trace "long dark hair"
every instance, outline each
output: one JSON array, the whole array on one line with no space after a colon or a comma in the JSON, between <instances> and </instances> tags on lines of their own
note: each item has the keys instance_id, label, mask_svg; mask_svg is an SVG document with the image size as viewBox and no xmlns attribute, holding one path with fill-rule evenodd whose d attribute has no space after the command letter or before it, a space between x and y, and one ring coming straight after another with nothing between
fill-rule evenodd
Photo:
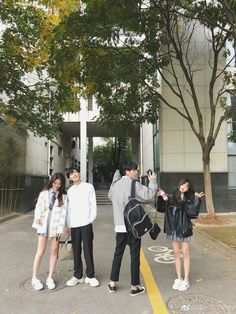
<instances>
[{"instance_id":1,"label":"long dark hair","mask_svg":"<svg viewBox=\"0 0 236 314\"><path fill-rule=\"evenodd\" d=\"M43 190L48 190L53 187L52 186L53 182L57 180L60 180L61 184L61 186L58 191L59 192L58 196L58 200L59 206L62 206L63 204L63 198L62 196L64 192L65 194L65 178L63 174L59 172L57 172L52 175L48 183L44 188Z\"/></svg>"},{"instance_id":2,"label":"long dark hair","mask_svg":"<svg viewBox=\"0 0 236 314\"><path fill-rule=\"evenodd\" d=\"M181 197L180 195L181 193L179 189L181 185L188 183L189 187L188 192L187 190L184 194L184 199L187 199L192 200L194 197L194 189L192 184L188 178L184 178L186 179L182 179L178 184L177 188L173 194L172 199L173 204L177 204L181 201Z\"/></svg>"}]
</instances>

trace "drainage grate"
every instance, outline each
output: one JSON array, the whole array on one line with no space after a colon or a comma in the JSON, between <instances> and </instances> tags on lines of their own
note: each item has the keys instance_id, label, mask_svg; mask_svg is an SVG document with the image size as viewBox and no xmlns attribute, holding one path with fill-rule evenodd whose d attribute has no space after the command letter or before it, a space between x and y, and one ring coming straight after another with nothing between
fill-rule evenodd
<instances>
[{"instance_id":1,"label":"drainage grate","mask_svg":"<svg viewBox=\"0 0 236 314\"><path fill-rule=\"evenodd\" d=\"M171 298L167 305L170 312L170 314L189 313L193 314L197 314L202 313L200 314L219 313L233 313L233 309L234 311L236 309L232 306L228 306L217 300L211 297L210 297L203 295L184 295L186 294L177 297Z\"/></svg>"},{"instance_id":2,"label":"drainage grate","mask_svg":"<svg viewBox=\"0 0 236 314\"><path fill-rule=\"evenodd\" d=\"M66 287L66 281L70 279L72 272L71 270L66 271L60 270L58 270L54 275L53 277L56 285L55 289L51 290L48 289L45 283L48 275L48 273L42 274L38 276L38 277L42 283L43 283L44 287L42 290L38 291L32 288L31 281L32 278L31 277L23 281L20 285L20 286L23 290L27 290L28 292L43 293L48 293L55 292L62 289Z\"/></svg>"}]
</instances>

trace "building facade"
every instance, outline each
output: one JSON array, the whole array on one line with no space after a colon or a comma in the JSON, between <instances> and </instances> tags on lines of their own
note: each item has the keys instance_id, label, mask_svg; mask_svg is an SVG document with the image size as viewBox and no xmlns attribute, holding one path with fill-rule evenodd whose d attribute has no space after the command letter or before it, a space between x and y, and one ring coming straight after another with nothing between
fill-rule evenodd
<instances>
[{"instance_id":1,"label":"building facade","mask_svg":"<svg viewBox=\"0 0 236 314\"><path fill-rule=\"evenodd\" d=\"M196 190L204 190L202 151L199 141L193 132L187 120L174 110L162 103L159 113L159 124L153 126L153 143L143 151L143 156L144 160L149 158L149 151L153 150L153 168L160 169L159 176L161 186L169 192L173 192L180 179L187 177L193 181ZM234 109L232 118L222 123L221 127L214 146L211 152L211 173L214 203L216 211L220 210L235 211L236 185L236 150L235 139L230 141L228 139L229 131L235 131L235 121L236 117ZM212 71L211 63L212 61L212 52L209 48L209 41L202 28L198 28L191 40L191 48L188 47L188 57L192 62L191 66L197 70L194 74L194 86L204 124L204 133L206 137L210 127L211 120L211 116L209 96L209 89ZM183 72L180 66L176 62L175 67L175 71L185 103L196 128L198 127L197 113ZM164 98L181 112L185 112L183 104L166 82L162 80L161 85L161 93ZM220 73L227 63L227 70L235 73L235 50L229 42L227 47L231 52L226 59L222 55L218 62L217 71ZM232 86L227 86L223 95L227 100L227 107L236 106L235 97L232 93ZM163 69L163 76L168 79L171 85L175 87L176 83L175 77L170 75L170 69ZM223 74L220 79L216 82L214 89L214 99L216 99L218 91L220 91L223 85ZM216 116L215 121L218 122L223 112L220 105L216 109Z\"/></svg>"}]
</instances>

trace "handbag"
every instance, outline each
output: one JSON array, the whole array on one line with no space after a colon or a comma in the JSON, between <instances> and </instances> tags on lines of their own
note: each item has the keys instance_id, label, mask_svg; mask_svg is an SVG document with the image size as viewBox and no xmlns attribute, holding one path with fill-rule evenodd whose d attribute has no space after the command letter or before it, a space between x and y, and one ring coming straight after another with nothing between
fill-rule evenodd
<instances>
[{"instance_id":1,"label":"handbag","mask_svg":"<svg viewBox=\"0 0 236 314\"><path fill-rule=\"evenodd\" d=\"M154 222L153 226L149 232L150 236L153 240L156 240L158 236L161 231L161 229L157 222ZM157 212L156 210L155 217L155 221L157 221Z\"/></svg>"},{"instance_id":2,"label":"handbag","mask_svg":"<svg viewBox=\"0 0 236 314\"><path fill-rule=\"evenodd\" d=\"M190 219L194 219L198 217L199 215L201 203L201 199L199 197L195 197L194 200L190 201L189 200L186 204L186 210L188 215Z\"/></svg>"},{"instance_id":3,"label":"handbag","mask_svg":"<svg viewBox=\"0 0 236 314\"><path fill-rule=\"evenodd\" d=\"M160 212L161 213L165 213L167 206L168 201L164 201L162 197L163 196L158 196L157 200L156 198L156 204L155 202L156 207L156 211Z\"/></svg>"},{"instance_id":4,"label":"handbag","mask_svg":"<svg viewBox=\"0 0 236 314\"><path fill-rule=\"evenodd\" d=\"M71 237L68 237L64 240L59 240L58 253L57 259L62 261L65 260L69 260L74 259L74 257L72 245L72 241L68 239Z\"/></svg>"},{"instance_id":5,"label":"handbag","mask_svg":"<svg viewBox=\"0 0 236 314\"><path fill-rule=\"evenodd\" d=\"M161 231L161 229L158 224L159 223L154 223L152 228L149 232L150 236L153 240L156 240L157 237Z\"/></svg>"}]
</instances>

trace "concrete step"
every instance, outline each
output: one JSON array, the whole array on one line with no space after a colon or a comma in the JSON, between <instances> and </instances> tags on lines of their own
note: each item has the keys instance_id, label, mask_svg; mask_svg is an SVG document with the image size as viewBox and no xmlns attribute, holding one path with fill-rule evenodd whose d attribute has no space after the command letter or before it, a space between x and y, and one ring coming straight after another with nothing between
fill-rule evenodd
<instances>
[{"instance_id":1,"label":"concrete step","mask_svg":"<svg viewBox=\"0 0 236 314\"><path fill-rule=\"evenodd\" d=\"M96 190L96 193L97 205L111 205L111 202L108 197L108 190Z\"/></svg>"}]
</instances>

